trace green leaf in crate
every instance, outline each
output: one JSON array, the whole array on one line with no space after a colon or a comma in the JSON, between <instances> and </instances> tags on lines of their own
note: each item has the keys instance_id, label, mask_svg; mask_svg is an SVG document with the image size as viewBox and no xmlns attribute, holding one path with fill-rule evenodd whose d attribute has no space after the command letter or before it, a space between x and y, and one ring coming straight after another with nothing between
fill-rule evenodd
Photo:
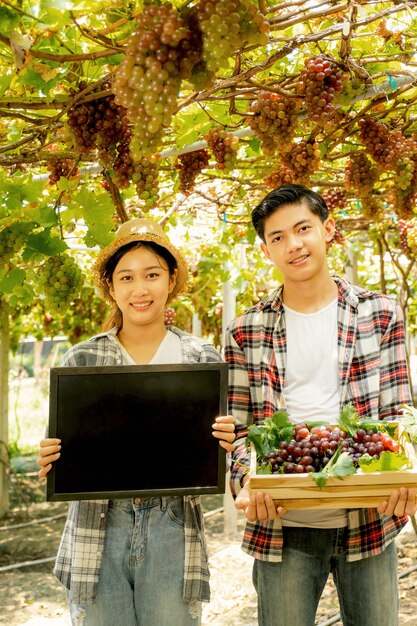
<instances>
[{"instance_id":1,"label":"green leaf in crate","mask_svg":"<svg viewBox=\"0 0 417 626\"><path fill-rule=\"evenodd\" d=\"M359 460L359 465L363 472L390 471L396 471L406 469L411 467L409 459L404 454L388 451L383 451L378 459L367 454L363 455Z\"/></svg>"},{"instance_id":2,"label":"green leaf in crate","mask_svg":"<svg viewBox=\"0 0 417 626\"><path fill-rule=\"evenodd\" d=\"M326 485L328 478L332 477L342 479L346 476L353 475L356 471L356 469L352 459L347 452L340 452L341 448L339 448L324 468L319 472L312 472L310 475L319 488L321 489Z\"/></svg>"}]
</instances>

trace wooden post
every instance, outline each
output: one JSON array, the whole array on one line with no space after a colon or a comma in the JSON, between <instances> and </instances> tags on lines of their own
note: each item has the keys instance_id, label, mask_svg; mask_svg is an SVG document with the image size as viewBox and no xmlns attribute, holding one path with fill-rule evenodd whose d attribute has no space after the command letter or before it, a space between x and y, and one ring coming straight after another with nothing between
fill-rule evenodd
<instances>
[{"instance_id":1,"label":"wooden post","mask_svg":"<svg viewBox=\"0 0 417 626\"><path fill-rule=\"evenodd\" d=\"M4 516L9 508L9 466L8 443L8 395L9 357L10 342L9 331L9 313L7 304L0 301L0 517Z\"/></svg>"},{"instance_id":2,"label":"wooden post","mask_svg":"<svg viewBox=\"0 0 417 626\"><path fill-rule=\"evenodd\" d=\"M226 491L223 498L224 514L224 531L227 536L234 536L237 532L237 511L234 505L234 501L230 489L228 475L226 478ZM233 320L236 315L236 298L230 281L226 281L223 286L223 302L222 317L223 339L223 346L224 344L224 337L227 325Z\"/></svg>"}]
</instances>

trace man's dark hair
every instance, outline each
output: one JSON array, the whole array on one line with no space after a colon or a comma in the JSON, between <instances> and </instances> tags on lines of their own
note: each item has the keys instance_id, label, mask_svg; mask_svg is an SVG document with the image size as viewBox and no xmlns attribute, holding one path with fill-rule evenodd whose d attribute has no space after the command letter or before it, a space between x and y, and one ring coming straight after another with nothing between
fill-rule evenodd
<instances>
[{"instance_id":1,"label":"man's dark hair","mask_svg":"<svg viewBox=\"0 0 417 626\"><path fill-rule=\"evenodd\" d=\"M305 201L310 211L319 217L323 223L328 217L329 213L327 205L321 195L308 188L303 185L297 184L286 184L271 191L252 211L252 223L259 237L265 242L264 230L265 228L265 221L280 208L285 205L295 205Z\"/></svg>"}]
</instances>

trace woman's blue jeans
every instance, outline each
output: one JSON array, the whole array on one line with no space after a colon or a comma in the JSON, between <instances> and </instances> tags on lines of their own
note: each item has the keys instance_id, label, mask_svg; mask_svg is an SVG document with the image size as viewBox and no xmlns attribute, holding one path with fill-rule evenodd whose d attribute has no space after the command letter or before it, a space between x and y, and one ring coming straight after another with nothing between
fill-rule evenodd
<instances>
[{"instance_id":1,"label":"woman's blue jeans","mask_svg":"<svg viewBox=\"0 0 417 626\"><path fill-rule=\"evenodd\" d=\"M100 571L96 604L69 605L73 626L199 626L201 620L191 618L188 603L183 601L184 544L184 514L182 498L146 498L138 504L128 500L111 502L109 506L102 566Z\"/></svg>"},{"instance_id":2,"label":"woman's blue jeans","mask_svg":"<svg viewBox=\"0 0 417 626\"><path fill-rule=\"evenodd\" d=\"M284 527L284 545L282 562L274 563L255 560L253 571L253 582L258 595L258 618L260 626L314 626L316 613L320 598L330 573L332 573L337 590L342 619L345 626L398 626L398 607L397 556L395 542L391 543L381 554L352 562L347 562L345 548L346 528L320 529Z\"/></svg>"}]
</instances>

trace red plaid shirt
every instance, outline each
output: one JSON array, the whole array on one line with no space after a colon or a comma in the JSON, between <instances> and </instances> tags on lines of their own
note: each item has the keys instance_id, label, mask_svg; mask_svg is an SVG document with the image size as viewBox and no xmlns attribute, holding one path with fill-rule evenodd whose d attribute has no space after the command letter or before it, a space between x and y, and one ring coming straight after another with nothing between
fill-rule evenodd
<instances>
[{"instance_id":1,"label":"red plaid shirt","mask_svg":"<svg viewBox=\"0 0 417 626\"><path fill-rule=\"evenodd\" d=\"M399 404L412 404L406 359L403 316L399 307L392 298L354 286L343 279L335 277L338 288L338 337L340 408L351 401L359 414L377 419L398 419ZM285 407L282 391L284 386L286 357L286 336L285 317L282 302L282 286L231 323L226 333L225 358L229 365L229 412L234 415L237 425L237 445L232 459L231 478L232 491L235 495L240 491L242 478L249 464L249 456L246 446L247 427L253 423L261 423L275 412ZM347 560L352 561L378 554L395 538L407 521L407 517L382 516L374 509L351 509L348 514ZM278 519L267 523L247 523L244 535L243 550L258 559L268 561L280 561L282 557L282 522Z\"/></svg>"}]
</instances>

